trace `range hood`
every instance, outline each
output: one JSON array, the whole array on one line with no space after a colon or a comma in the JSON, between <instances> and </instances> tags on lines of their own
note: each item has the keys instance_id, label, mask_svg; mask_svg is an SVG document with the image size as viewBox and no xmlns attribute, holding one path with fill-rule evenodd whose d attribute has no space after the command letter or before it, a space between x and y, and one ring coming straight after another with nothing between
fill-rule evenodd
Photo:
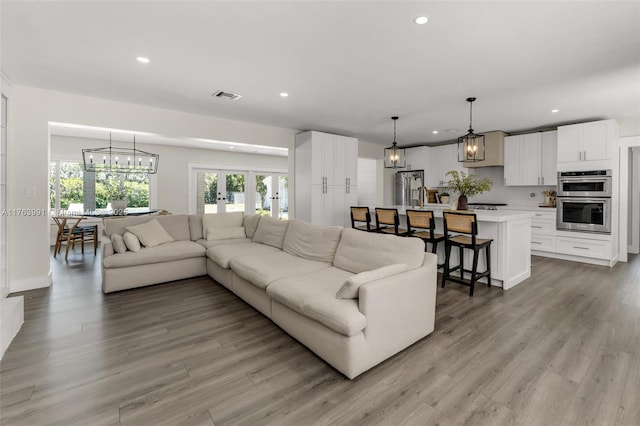
<instances>
[{"instance_id":1,"label":"range hood","mask_svg":"<svg viewBox=\"0 0 640 426\"><path fill-rule=\"evenodd\" d=\"M485 137L485 160L474 162L463 162L464 167L469 168L489 167L498 166L504 166L504 139L507 134L502 131L492 131L490 132L482 133Z\"/></svg>"}]
</instances>

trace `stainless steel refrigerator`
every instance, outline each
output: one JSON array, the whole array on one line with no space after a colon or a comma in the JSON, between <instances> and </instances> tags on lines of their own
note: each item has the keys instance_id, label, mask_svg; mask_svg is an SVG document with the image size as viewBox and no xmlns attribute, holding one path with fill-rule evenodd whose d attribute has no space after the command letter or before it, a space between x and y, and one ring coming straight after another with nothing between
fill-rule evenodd
<instances>
[{"instance_id":1,"label":"stainless steel refrigerator","mask_svg":"<svg viewBox=\"0 0 640 426\"><path fill-rule=\"evenodd\" d=\"M419 188L423 186L424 178L424 170L417 170L415 171L401 171L396 173L395 182L395 205L412 206L419 204Z\"/></svg>"}]
</instances>

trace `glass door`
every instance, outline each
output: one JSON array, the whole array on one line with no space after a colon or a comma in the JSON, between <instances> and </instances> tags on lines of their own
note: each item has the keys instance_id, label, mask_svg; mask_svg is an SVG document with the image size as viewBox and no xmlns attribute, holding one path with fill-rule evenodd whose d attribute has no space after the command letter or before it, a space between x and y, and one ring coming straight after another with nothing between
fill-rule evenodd
<instances>
[{"instance_id":1,"label":"glass door","mask_svg":"<svg viewBox=\"0 0 640 426\"><path fill-rule=\"evenodd\" d=\"M237 172L215 171L209 171L201 170L196 172L196 210L198 214L202 214L245 211L245 173Z\"/></svg>"},{"instance_id":2,"label":"glass door","mask_svg":"<svg viewBox=\"0 0 640 426\"><path fill-rule=\"evenodd\" d=\"M280 219L288 219L288 176L285 174L265 174L255 173L255 213Z\"/></svg>"}]
</instances>

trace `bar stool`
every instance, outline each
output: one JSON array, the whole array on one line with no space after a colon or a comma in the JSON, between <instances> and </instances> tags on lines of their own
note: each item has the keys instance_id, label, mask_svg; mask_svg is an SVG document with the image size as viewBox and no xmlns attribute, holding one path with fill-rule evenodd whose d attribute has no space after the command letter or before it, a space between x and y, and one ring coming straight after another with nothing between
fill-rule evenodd
<instances>
[{"instance_id":1,"label":"bar stool","mask_svg":"<svg viewBox=\"0 0 640 426\"><path fill-rule=\"evenodd\" d=\"M399 219L398 210L395 208L375 208L376 218L376 232L390 234L394 234L400 236L406 235L408 230L399 228ZM384 227L381 225L386 225L389 227Z\"/></svg>"},{"instance_id":2,"label":"bar stool","mask_svg":"<svg viewBox=\"0 0 640 426\"><path fill-rule=\"evenodd\" d=\"M445 240L445 236L435 232L436 225L433 211L406 209L408 236L421 238L426 243L431 243L431 253L436 253L438 243ZM438 268L444 267L444 263L438 264ZM414 228L421 230L417 232ZM425 244L425 251L427 251L427 247Z\"/></svg>"},{"instance_id":3,"label":"bar stool","mask_svg":"<svg viewBox=\"0 0 640 426\"><path fill-rule=\"evenodd\" d=\"M491 271L490 246L493 239L480 239L476 237L478 232L477 225L477 219L475 214L450 212L444 211L443 217L445 240L445 262L441 285L443 289L447 280L470 286L469 296L473 296L474 288L475 284L478 279L486 276L489 288L491 285ZM464 269L464 262L463 249L473 249L473 262L471 271ZM479 253L485 247L487 271L478 273L477 269ZM459 246L459 265L452 268L450 266L450 255L452 246ZM460 277L454 277L449 274L456 270L460 270ZM464 279L464 272L471 272L471 280ZM449 232L456 232L464 235L448 236Z\"/></svg>"},{"instance_id":4,"label":"bar stool","mask_svg":"<svg viewBox=\"0 0 640 426\"><path fill-rule=\"evenodd\" d=\"M351 206L350 209L351 220L352 228L364 231L371 232L375 230L371 226L371 217L370 212L368 207L363 207ZM356 225L356 222L364 222L366 225Z\"/></svg>"}]
</instances>

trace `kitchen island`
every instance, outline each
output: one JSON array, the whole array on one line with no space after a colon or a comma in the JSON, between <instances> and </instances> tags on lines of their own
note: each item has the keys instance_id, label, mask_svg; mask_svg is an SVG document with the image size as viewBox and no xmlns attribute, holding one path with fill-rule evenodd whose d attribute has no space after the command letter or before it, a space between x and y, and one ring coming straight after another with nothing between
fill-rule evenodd
<instances>
[{"instance_id":1,"label":"kitchen island","mask_svg":"<svg viewBox=\"0 0 640 426\"><path fill-rule=\"evenodd\" d=\"M478 238L492 238L491 252L492 285L501 287L506 290L515 286L531 276L531 220L535 213L510 210L493 211L489 210L474 210L478 223ZM417 210L430 210L434 211L437 233L443 233L442 212L450 208L449 204L427 204L422 208L413 208ZM391 206L397 208L400 216L400 226L406 229L406 206ZM440 243L438 247L438 263L444 263L444 244ZM458 250L451 250L451 266L458 265ZM478 268L479 272L485 270L485 257L481 254ZM469 250L465 250L465 265L471 265L471 255ZM481 281L487 282L484 277Z\"/></svg>"}]
</instances>

